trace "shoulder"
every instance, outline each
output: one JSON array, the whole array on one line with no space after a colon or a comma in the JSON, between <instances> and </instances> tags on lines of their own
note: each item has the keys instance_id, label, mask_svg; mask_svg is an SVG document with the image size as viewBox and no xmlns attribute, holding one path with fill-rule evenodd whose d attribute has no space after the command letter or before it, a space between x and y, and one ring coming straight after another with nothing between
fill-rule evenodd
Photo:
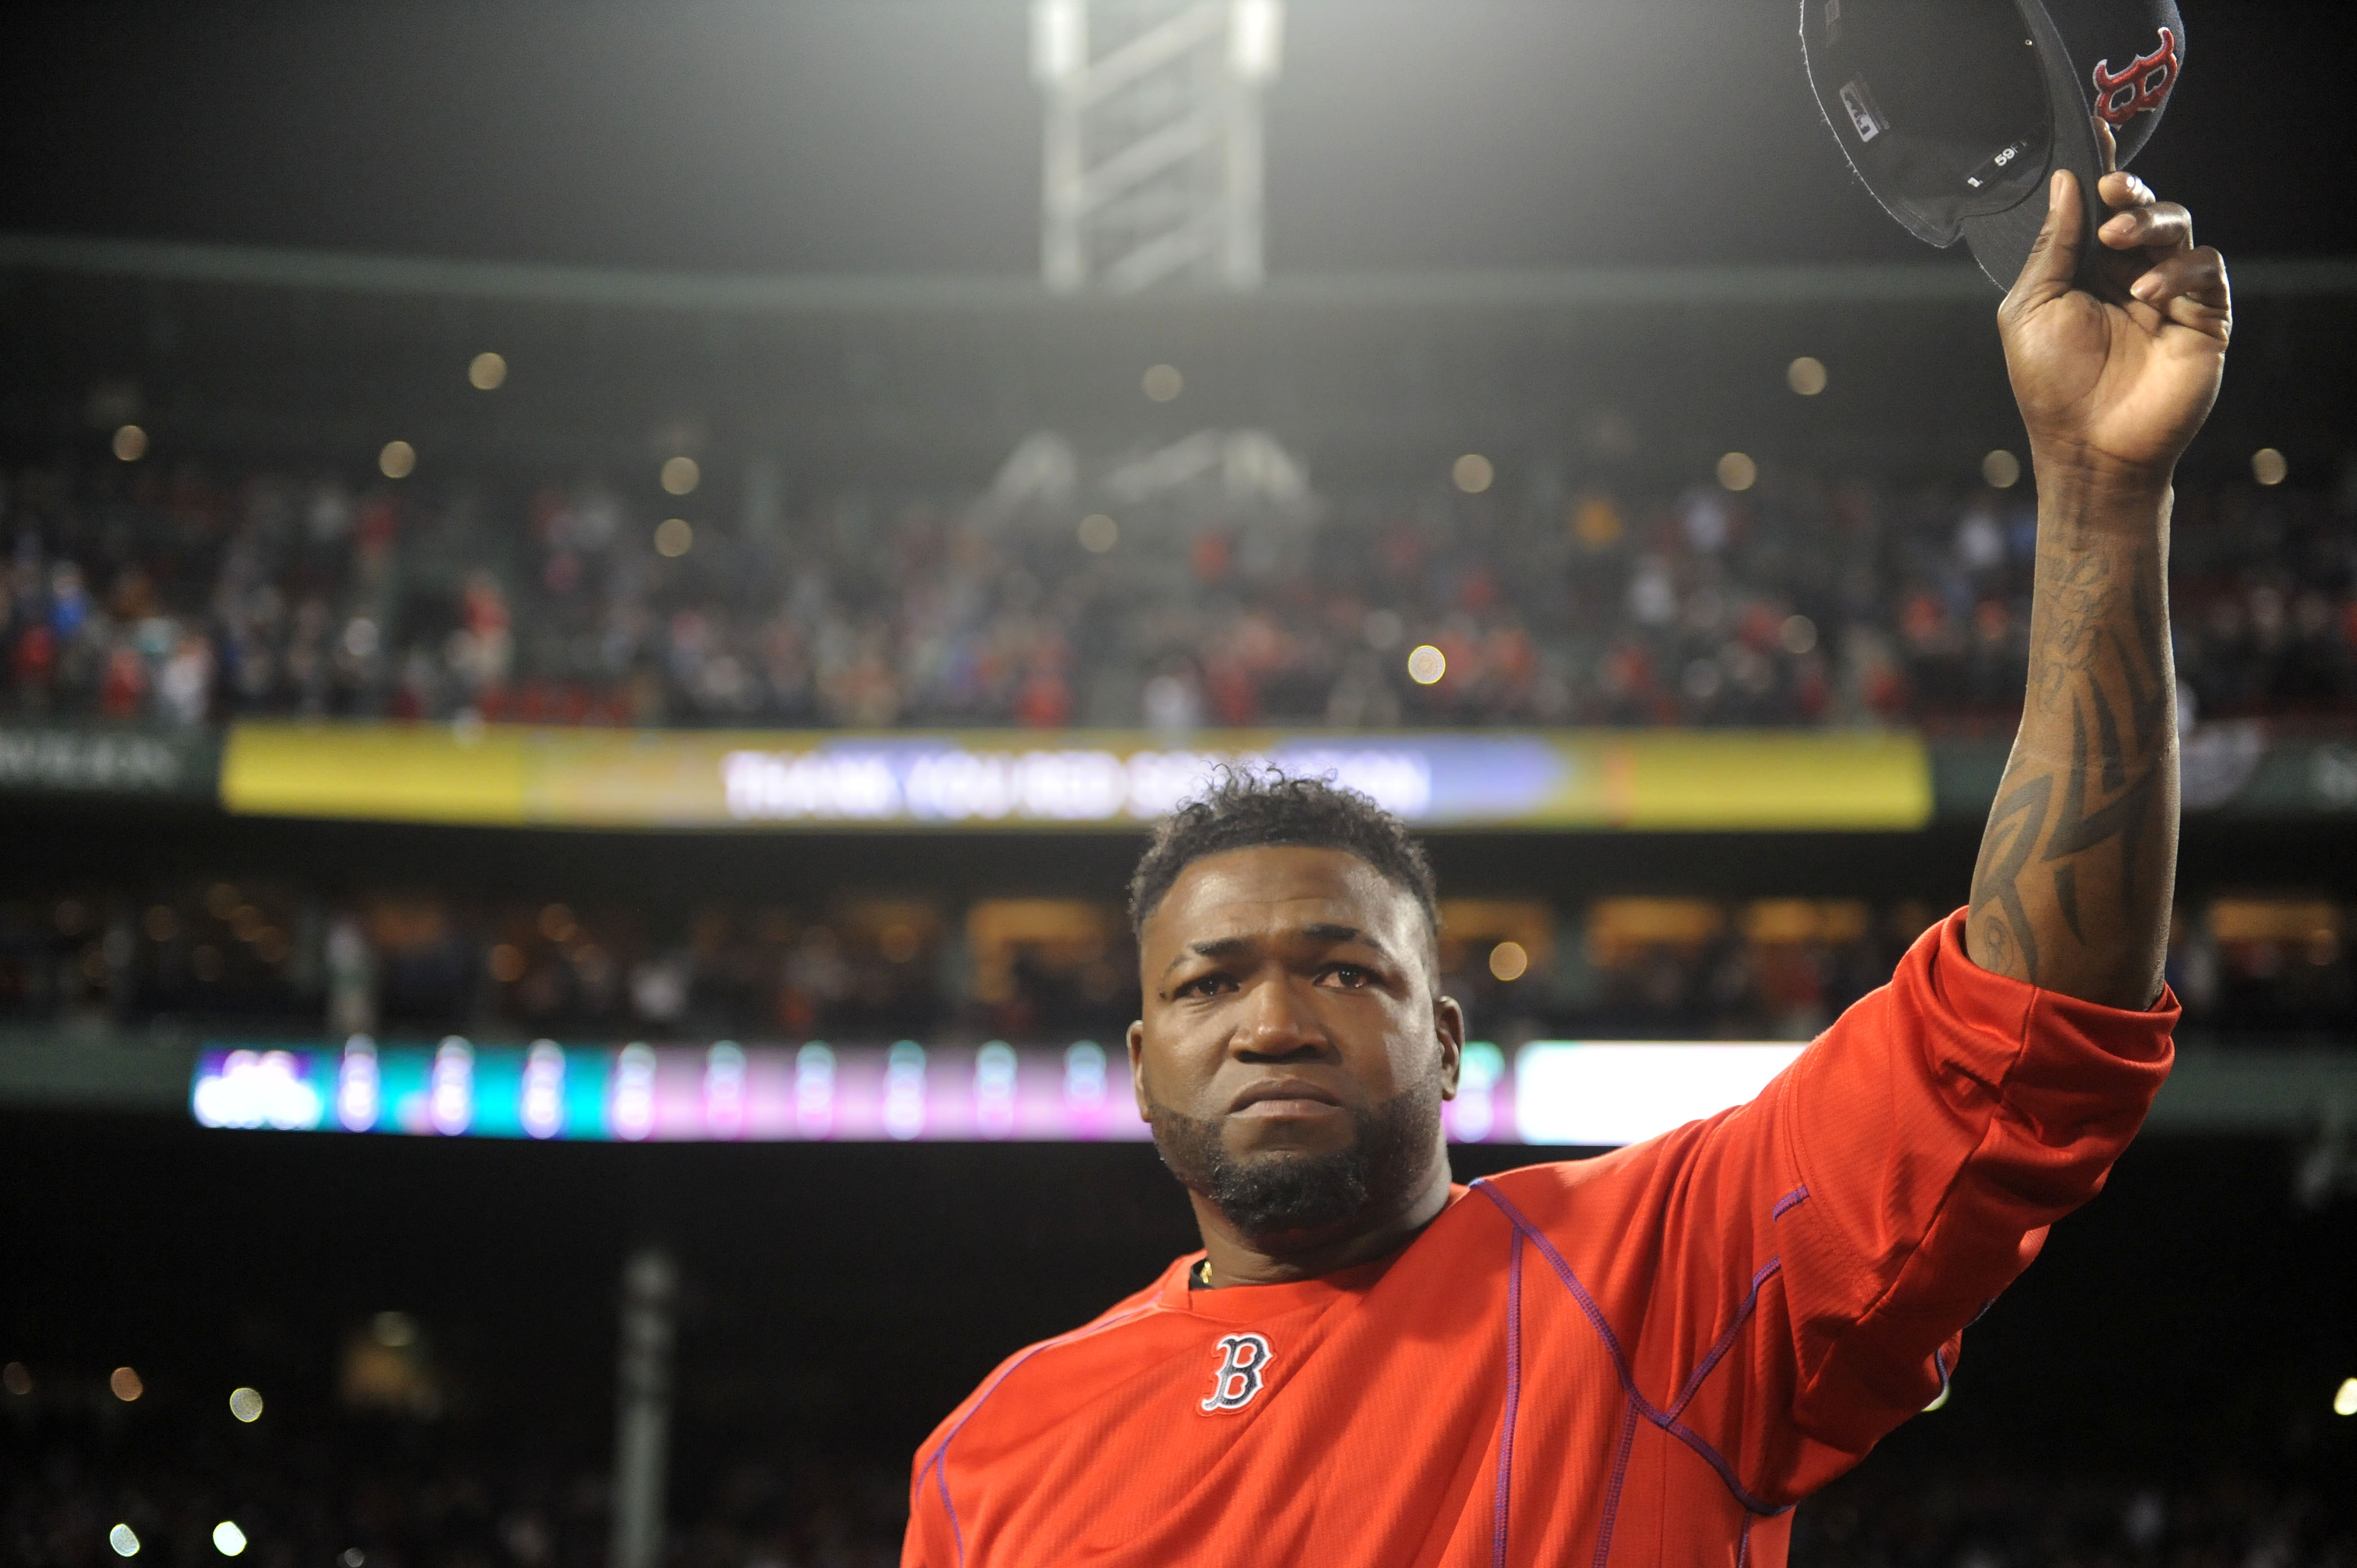
<instances>
[{"instance_id":1,"label":"shoulder","mask_svg":"<svg viewBox=\"0 0 2357 1568\"><path fill-rule=\"evenodd\" d=\"M1748 1124L1770 1125L1779 1116L1779 1094L1772 1084L1770 1093L1633 1144L1586 1158L1530 1165L1484 1178L1474 1187L1524 1232L1561 1240L1577 1235L1609 1251L1609 1238L1721 1222L1729 1183L1749 1190L1744 1171L1728 1169L1730 1152L1755 1142L1744 1130Z\"/></svg>"},{"instance_id":2,"label":"shoulder","mask_svg":"<svg viewBox=\"0 0 2357 1568\"><path fill-rule=\"evenodd\" d=\"M1513 1219L1545 1228L1577 1216L1591 1218L1648 1201L1647 1195L1690 1161L1709 1127L1744 1109L1739 1107L1635 1144L1586 1158L1542 1163L1480 1178L1474 1186Z\"/></svg>"},{"instance_id":3,"label":"shoulder","mask_svg":"<svg viewBox=\"0 0 2357 1568\"><path fill-rule=\"evenodd\" d=\"M1171 1273L1189 1261L1181 1258L1148 1286L1122 1299L1081 1326L1024 1347L999 1362L935 1430L920 1451L920 1461L988 1408L1014 1408L1022 1402L996 1400L1008 1382L1040 1376L1089 1380L1092 1375L1120 1369L1126 1363L1122 1333L1163 1315L1161 1297Z\"/></svg>"},{"instance_id":4,"label":"shoulder","mask_svg":"<svg viewBox=\"0 0 2357 1568\"><path fill-rule=\"evenodd\" d=\"M977 1394L986 1392L996 1381L1041 1357L1088 1345L1116 1336L1120 1330L1144 1322L1160 1310L1160 1300L1171 1270L1166 1270L1154 1283L1113 1305L1095 1317L1075 1328L1024 1347L1000 1363L977 1389ZM1183 1260L1170 1266L1174 1271Z\"/></svg>"}]
</instances>

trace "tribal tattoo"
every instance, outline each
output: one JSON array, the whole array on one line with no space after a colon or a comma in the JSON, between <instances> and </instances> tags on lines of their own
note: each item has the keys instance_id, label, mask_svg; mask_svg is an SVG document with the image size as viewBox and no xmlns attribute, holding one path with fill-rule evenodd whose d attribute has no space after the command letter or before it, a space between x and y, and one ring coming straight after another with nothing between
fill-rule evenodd
<instances>
[{"instance_id":1,"label":"tribal tattoo","mask_svg":"<svg viewBox=\"0 0 2357 1568\"><path fill-rule=\"evenodd\" d=\"M2076 993L2144 987L2129 1004L2145 1004L2157 991L2176 835L2174 694L2158 538L2130 543L2058 528L2079 538L2041 546L2032 628L2031 701L1987 825L1974 880L1968 936L1976 958L2002 972Z\"/></svg>"}]
</instances>

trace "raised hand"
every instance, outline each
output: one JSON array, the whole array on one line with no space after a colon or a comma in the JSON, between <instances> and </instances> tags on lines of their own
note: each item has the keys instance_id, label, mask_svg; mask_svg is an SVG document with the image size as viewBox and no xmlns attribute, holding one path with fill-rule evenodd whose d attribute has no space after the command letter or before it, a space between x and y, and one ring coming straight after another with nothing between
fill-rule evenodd
<instances>
[{"instance_id":1,"label":"raised hand","mask_svg":"<svg viewBox=\"0 0 2357 1568\"><path fill-rule=\"evenodd\" d=\"M2162 485L2216 399L2231 328L2231 298L2223 260L2214 248L2193 246L2191 217L2179 204L2160 202L2143 181L2115 169L2102 176L2097 193L2114 213L2095 232L2098 252L2082 272L2084 220L2072 173L2058 170L2050 186L2050 211L2028 262L1998 311L2010 379L2044 482L2050 464L2080 467L2100 479ZM2109 127L2097 122L2097 135L2109 164L2115 152Z\"/></svg>"},{"instance_id":2,"label":"raised hand","mask_svg":"<svg viewBox=\"0 0 2357 1568\"><path fill-rule=\"evenodd\" d=\"M2220 385L2232 318L2225 269L2217 251L2193 247L2190 215L2115 168L2104 176L2098 193L2115 212L2095 232L2100 250L2083 265L2084 220L2071 173L2054 176L2045 227L1998 316L2010 377L2029 435L2039 491L2039 541L2030 629L2029 681L2022 724L1981 845L1966 931L1967 952L1978 966L2083 999L2132 1009L2149 1006L2160 991L2178 829L2177 751L2166 568L2173 467L2209 412ZM2097 127L2108 162L2114 154L2107 127Z\"/></svg>"}]
</instances>

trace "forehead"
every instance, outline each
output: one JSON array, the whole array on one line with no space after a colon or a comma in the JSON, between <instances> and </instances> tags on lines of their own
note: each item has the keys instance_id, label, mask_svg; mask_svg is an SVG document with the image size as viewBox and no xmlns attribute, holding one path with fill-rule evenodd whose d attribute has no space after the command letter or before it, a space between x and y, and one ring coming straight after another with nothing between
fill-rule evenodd
<instances>
[{"instance_id":1,"label":"forehead","mask_svg":"<svg viewBox=\"0 0 2357 1568\"><path fill-rule=\"evenodd\" d=\"M1344 850L1295 846L1257 846L1209 855L1187 865L1144 925L1144 947L1166 950L1195 942L1314 924L1347 925L1377 935L1408 951L1425 940L1424 917L1415 898L1359 857Z\"/></svg>"}]
</instances>

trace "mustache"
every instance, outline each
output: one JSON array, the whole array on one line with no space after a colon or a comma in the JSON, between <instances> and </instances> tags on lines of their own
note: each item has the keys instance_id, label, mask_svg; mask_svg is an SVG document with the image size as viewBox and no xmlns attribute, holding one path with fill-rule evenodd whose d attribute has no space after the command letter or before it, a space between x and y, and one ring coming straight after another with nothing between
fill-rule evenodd
<instances>
[{"instance_id":1,"label":"mustache","mask_svg":"<svg viewBox=\"0 0 2357 1568\"><path fill-rule=\"evenodd\" d=\"M1351 1112L1353 1135L1345 1147L1318 1155L1283 1150L1239 1157L1224 1143L1225 1118L1193 1116L1148 1098L1147 1117L1159 1156L1183 1187L1211 1204L1239 1233L1256 1241L1290 1237L1309 1240L1347 1225L1351 1219L1403 1200L1421 1184L1438 1146L1441 1099L1437 1065L1388 1100Z\"/></svg>"}]
</instances>

